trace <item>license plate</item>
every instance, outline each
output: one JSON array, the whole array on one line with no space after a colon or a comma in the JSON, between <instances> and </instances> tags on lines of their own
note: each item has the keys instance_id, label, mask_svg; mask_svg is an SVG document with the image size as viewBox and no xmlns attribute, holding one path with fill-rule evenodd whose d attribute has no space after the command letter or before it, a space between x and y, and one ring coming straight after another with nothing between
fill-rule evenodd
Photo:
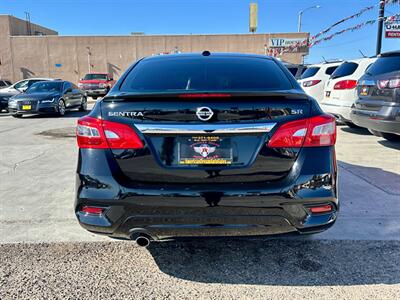
<instances>
[{"instance_id":1,"label":"license plate","mask_svg":"<svg viewBox=\"0 0 400 300\"><path fill-rule=\"evenodd\" d=\"M22 108L22 110L31 110L32 108L32 106L30 105L23 105Z\"/></svg>"},{"instance_id":2,"label":"license plate","mask_svg":"<svg viewBox=\"0 0 400 300\"><path fill-rule=\"evenodd\" d=\"M193 137L180 138L178 145L178 161L180 165L227 165L232 164L232 150L230 138L223 138L215 136L195 136Z\"/></svg>"},{"instance_id":3,"label":"license plate","mask_svg":"<svg viewBox=\"0 0 400 300\"><path fill-rule=\"evenodd\" d=\"M367 96L368 94L369 88L366 86L362 86L360 91L360 95L363 96Z\"/></svg>"},{"instance_id":4,"label":"license plate","mask_svg":"<svg viewBox=\"0 0 400 300\"><path fill-rule=\"evenodd\" d=\"M331 91L326 91L326 97L329 98L331 93Z\"/></svg>"}]
</instances>

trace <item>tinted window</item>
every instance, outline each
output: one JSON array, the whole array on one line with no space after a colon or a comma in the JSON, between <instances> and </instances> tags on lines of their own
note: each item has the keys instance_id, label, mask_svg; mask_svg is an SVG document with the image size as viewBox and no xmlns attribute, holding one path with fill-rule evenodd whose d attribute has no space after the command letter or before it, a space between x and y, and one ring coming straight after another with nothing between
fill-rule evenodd
<instances>
[{"instance_id":1,"label":"tinted window","mask_svg":"<svg viewBox=\"0 0 400 300\"><path fill-rule=\"evenodd\" d=\"M391 57L384 57L380 58L373 63L369 68L367 71L368 74L373 75L377 75L385 73L387 73L395 71L400 71L400 56L395 56Z\"/></svg>"},{"instance_id":2,"label":"tinted window","mask_svg":"<svg viewBox=\"0 0 400 300\"><path fill-rule=\"evenodd\" d=\"M328 67L325 72L325 74L329 75L333 74L333 72L339 67L337 66L331 66L333 67Z\"/></svg>"},{"instance_id":3,"label":"tinted window","mask_svg":"<svg viewBox=\"0 0 400 300\"><path fill-rule=\"evenodd\" d=\"M37 82L33 84L32 85L32 86L27 89L26 93L30 94L34 93L49 92L58 92L61 90L62 84L61 82L47 81L43 81L41 82Z\"/></svg>"},{"instance_id":4,"label":"tinted window","mask_svg":"<svg viewBox=\"0 0 400 300\"><path fill-rule=\"evenodd\" d=\"M354 73L358 66L358 64L353 62L344 62L332 73L331 77L332 79L341 77L348 76Z\"/></svg>"},{"instance_id":5,"label":"tinted window","mask_svg":"<svg viewBox=\"0 0 400 300\"><path fill-rule=\"evenodd\" d=\"M82 79L87 80L107 80L107 74L86 74L84 78Z\"/></svg>"},{"instance_id":6,"label":"tinted window","mask_svg":"<svg viewBox=\"0 0 400 300\"><path fill-rule=\"evenodd\" d=\"M65 91L70 88L72 89L72 84L69 82L65 82L64 85L63 90Z\"/></svg>"},{"instance_id":7,"label":"tinted window","mask_svg":"<svg viewBox=\"0 0 400 300\"><path fill-rule=\"evenodd\" d=\"M305 74L304 73L307 69L307 67L304 67L301 72L301 74Z\"/></svg>"},{"instance_id":8,"label":"tinted window","mask_svg":"<svg viewBox=\"0 0 400 300\"><path fill-rule=\"evenodd\" d=\"M288 67L288 69L293 76L296 76L298 68L294 67Z\"/></svg>"},{"instance_id":9,"label":"tinted window","mask_svg":"<svg viewBox=\"0 0 400 300\"><path fill-rule=\"evenodd\" d=\"M6 82L2 81L0 81L0 86L6 86L7 85Z\"/></svg>"},{"instance_id":10,"label":"tinted window","mask_svg":"<svg viewBox=\"0 0 400 300\"><path fill-rule=\"evenodd\" d=\"M320 68L318 67L310 67L302 74L301 79L303 79L308 78L313 76L318 72Z\"/></svg>"},{"instance_id":11,"label":"tinted window","mask_svg":"<svg viewBox=\"0 0 400 300\"><path fill-rule=\"evenodd\" d=\"M155 59L144 60L138 63L127 76L121 87L121 91L128 92L199 91L249 90L275 90L292 89L291 83L279 65L272 60L267 59L249 58L242 59L236 58L214 57L186 58Z\"/></svg>"}]
</instances>

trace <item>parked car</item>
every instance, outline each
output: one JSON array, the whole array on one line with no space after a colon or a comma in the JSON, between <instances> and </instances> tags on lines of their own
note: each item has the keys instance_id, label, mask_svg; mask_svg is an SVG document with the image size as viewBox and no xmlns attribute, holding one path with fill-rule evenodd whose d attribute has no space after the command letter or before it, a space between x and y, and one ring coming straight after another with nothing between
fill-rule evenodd
<instances>
[{"instance_id":1,"label":"parked car","mask_svg":"<svg viewBox=\"0 0 400 300\"><path fill-rule=\"evenodd\" d=\"M41 114L56 113L61 116L63 116L67 110L76 109L83 111L85 111L87 107L87 101L85 93L77 88L72 82L58 80L56 81L43 81L35 83L27 89L25 93L13 96L9 99L8 106L9 111L13 114L13 116L18 118L25 114Z\"/></svg>"},{"instance_id":2,"label":"parked car","mask_svg":"<svg viewBox=\"0 0 400 300\"><path fill-rule=\"evenodd\" d=\"M357 82L367 69L377 58L363 58L344 62L334 71L327 82L324 91L324 97L321 103L321 107L324 111L333 115L341 122L350 127L356 127L350 118L351 107L358 98L356 88Z\"/></svg>"},{"instance_id":3,"label":"parked car","mask_svg":"<svg viewBox=\"0 0 400 300\"><path fill-rule=\"evenodd\" d=\"M0 78L0 90L9 86L13 84L8 80L1 80Z\"/></svg>"},{"instance_id":4,"label":"parked car","mask_svg":"<svg viewBox=\"0 0 400 300\"><path fill-rule=\"evenodd\" d=\"M89 96L96 100L100 96L105 96L113 86L115 82L112 77L105 73L89 73L84 76L78 83L78 87L86 92L87 96Z\"/></svg>"},{"instance_id":5,"label":"parked car","mask_svg":"<svg viewBox=\"0 0 400 300\"><path fill-rule=\"evenodd\" d=\"M9 86L5 87L0 90L0 113L3 109L4 110L8 111L8 102L11 97L18 94L22 93L33 84L40 81L54 80L55 79L47 78L31 78L29 79L24 79L17 82Z\"/></svg>"},{"instance_id":6,"label":"parked car","mask_svg":"<svg viewBox=\"0 0 400 300\"><path fill-rule=\"evenodd\" d=\"M369 68L364 76L362 76L358 82L357 89L359 98L355 103L351 111L351 119L356 125L367 128L374 134L382 137L388 140L395 141L400 141L400 51L396 51L385 53L380 55L376 62Z\"/></svg>"},{"instance_id":7,"label":"parked car","mask_svg":"<svg viewBox=\"0 0 400 300\"><path fill-rule=\"evenodd\" d=\"M332 74L342 62L327 62L325 63L312 65L308 66L304 73L303 73L298 81L306 93L311 96L319 102L321 102L324 96L324 88L326 82Z\"/></svg>"},{"instance_id":8,"label":"parked car","mask_svg":"<svg viewBox=\"0 0 400 300\"><path fill-rule=\"evenodd\" d=\"M285 66L296 79L300 79L301 75L306 71L307 67L307 66L300 64L294 64L286 62L283 62L283 63Z\"/></svg>"},{"instance_id":9,"label":"parked car","mask_svg":"<svg viewBox=\"0 0 400 300\"><path fill-rule=\"evenodd\" d=\"M305 234L320 232L332 226L336 219L338 208L335 150L336 130L335 117L323 113L314 99L306 95L289 71L276 59L260 55L211 53L206 51L201 54L174 54L144 58L128 69L109 94L102 99L88 115L78 120L77 141L80 149L77 172L75 212L80 224L89 231L116 237L135 240L139 245L146 246L150 241L179 236L261 235L294 232Z\"/></svg>"}]
</instances>

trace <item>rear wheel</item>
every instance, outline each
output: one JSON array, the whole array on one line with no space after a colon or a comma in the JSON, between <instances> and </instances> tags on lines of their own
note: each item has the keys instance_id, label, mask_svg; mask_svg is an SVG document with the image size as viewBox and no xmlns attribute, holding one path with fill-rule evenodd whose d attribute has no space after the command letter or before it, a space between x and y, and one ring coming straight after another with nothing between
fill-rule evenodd
<instances>
[{"instance_id":1,"label":"rear wheel","mask_svg":"<svg viewBox=\"0 0 400 300\"><path fill-rule=\"evenodd\" d=\"M79 107L79 111L86 111L87 109L87 98L85 97L82 98L81 106Z\"/></svg>"},{"instance_id":2,"label":"rear wheel","mask_svg":"<svg viewBox=\"0 0 400 300\"><path fill-rule=\"evenodd\" d=\"M65 114L65 110L66 110L64 101L62 100L60 100L58 104L58 115L60 116L64 116Z\"/></svg>"}]
</instances>

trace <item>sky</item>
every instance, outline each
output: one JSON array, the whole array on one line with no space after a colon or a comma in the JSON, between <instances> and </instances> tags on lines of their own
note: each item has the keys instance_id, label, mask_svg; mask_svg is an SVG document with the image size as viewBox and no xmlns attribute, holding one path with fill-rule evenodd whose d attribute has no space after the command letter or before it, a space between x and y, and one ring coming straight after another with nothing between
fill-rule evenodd
<instances>
[{"instance_id":1,"label":"sky","mask_svg":"<svg viewBox=\"0 0 400 300\"><path fill-rule=\"evenodd\" d=\"M0 14L10 14L23 19L26 11L30 13L31 21L58 31L60 35L128 35L132 32L143 32L147 34L211 34L234 33L248 33L250 0L91 0L0 0ZM351 15L368 6L378 4L379 0L260 0L252 2L258 3L258 26L257 33L297 32L298 11L316 5L321 5L319 9L310 9L303 14L303 31L315 34L323 30L339 20ZM345 33L336 37L330 41L324 42L310 49L310 55L304 60L308 63L316 63L326 59L352 59L361 57L359 50L368 56L374 55L376 46L377 23L356 31ZM372 10L367 12L358 18L350 20L333 29L332 33L378 17L378 5ZM383 38L382 51L400 50L400 39L387 39ZM400 4L393 4L386 7L386 17L400 12Z\"/></svg>"}]
</instances>

